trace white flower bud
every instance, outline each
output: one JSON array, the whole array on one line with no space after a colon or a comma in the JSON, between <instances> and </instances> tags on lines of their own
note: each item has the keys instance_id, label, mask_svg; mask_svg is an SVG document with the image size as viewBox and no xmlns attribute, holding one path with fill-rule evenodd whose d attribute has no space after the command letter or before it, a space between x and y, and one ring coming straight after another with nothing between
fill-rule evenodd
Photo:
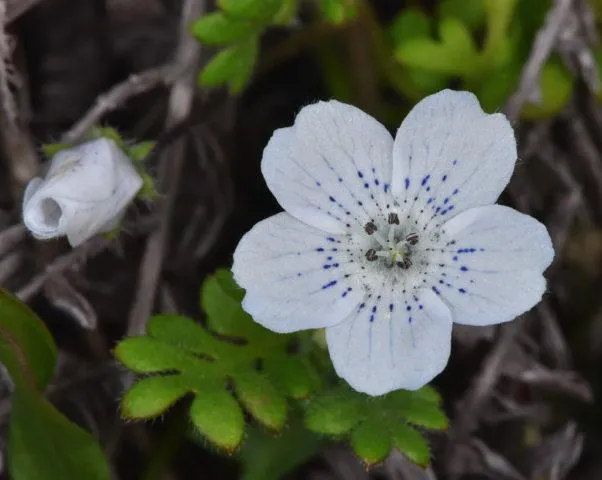
<instances>
[{"instance_id":1,"label":"white flower bud","mask_svg":"<svg viewBox=\"0 0 602 480\"><path fill-rule=\"evenodd\" d=\"M48 239L66 235L71 246L76 246L98 233L110 231L116 226L128 205L142 186L143 181L126 155L111 139L102 138L57 152L52 159L45 178L33 178L26 187L23 200L23 222L36 239Z\"/></svg>"}]
</instances>

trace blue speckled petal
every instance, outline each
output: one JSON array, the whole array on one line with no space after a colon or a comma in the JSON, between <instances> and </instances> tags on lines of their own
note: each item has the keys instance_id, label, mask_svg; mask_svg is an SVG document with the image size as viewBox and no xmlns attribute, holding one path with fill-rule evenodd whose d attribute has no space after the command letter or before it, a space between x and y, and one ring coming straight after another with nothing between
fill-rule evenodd
<instances>
[{"instance_id":1,"label":"blue speckled petal","mask_svg":"<svg viewBox=\"0 0 602 480\"><path fill-rule=\"evenodd\" d=\"M541 300L546 284L542 273L552 261L554 253L549 235L545 227L535 219L504 206L494 205L470 209L444 224L443 228L445 247L442 253L438 271L432 279L432 288L450 307L455 322L470 325L488 325L509 321L528 310Z\"/></svg>"},{"instance_id":2,"label":"blue speckled petal","mask_svg":"<svg viewBox=\"0 0 602 480\"><path fill-rule=\"evenodd\" d=\"M386 129L374 119L355 107L335 101L321 102L307 106L300 111L292 127L276 130L264 151L262 162L262 172L270 189L284 209L303 222L331 233L343 233L350 230L361 230L367 221L386 209L391 179L393 139Z\"/></svg>"},{"instance_id":3,"label":"blue speckled petal","mask_svg":"<svg viewBox=\"0 0 602 480\"><path fill-rule=\"evenodd\" d=\"M334 325L347 316L359 304L365 293L354 279L360 267L350 259L344 247L348 237L330 234L304 224L286 213L280 213L257 224L241 240L234 254L233 273L238 284L247 290L242 306L258 323L276 332L288 332Z\"/></svg>"},{"instance_id":4,"label":"blue speckled petal","mask_svg":"<svg viewBox=\"0 0 602 480\"><path fill-rule=\"evenodd\" d=\"M421 290L407 296L401 295L388 285L383 285L381 291L364 300L346 320L332 327L327 328L326 335L330 355L337 374L344 379L356 390L372 395L380 395L399 389L415 390L425 385L444 369L450 355L452 323L450 310L431 290Z\"/></svg>"},{"instance_id":5,"label":"blue speckled petal","mask_svg":"<svg viewBox=\"0 0 602 480\"><path fill-rule=\"evenodd\" d=\"M472 93L444 90L419 102L404 120L397 133L394 146L392 192L412 218L419 218L424 229L438 225L457 214L469 208L494 203L509 181L517 158L516 143L512 127L503 114L486 114L481 108L476 97Z\"/></svg>"}]
</instances>

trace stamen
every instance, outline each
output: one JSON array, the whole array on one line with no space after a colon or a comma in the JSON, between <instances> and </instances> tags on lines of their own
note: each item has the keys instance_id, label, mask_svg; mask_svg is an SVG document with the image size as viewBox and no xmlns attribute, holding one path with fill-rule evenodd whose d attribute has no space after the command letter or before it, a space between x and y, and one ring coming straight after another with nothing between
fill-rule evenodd
<instances>
[{"instance_id":1,"label":"stamen","mask_svg":"<svg viewBox=\"0 0 602 480\"><path fill-rule=\"evenodd\" d=\"M366 253L366 259L369 261L373 261L377 260L378 256L376 250L374 249L368 249Z\"/></svg>"},{"instance_id":2,"label":"stamen","mask_svg":"<svg viewBox=\"0 0 602 480\"><path fill-rule=\"evenodd\" d=\"M369 221L365 226L364 228L367 234L370 235L371 235L377 231L377 227L374 223L373 221Z\"/></svg>"},{"instance_id":3,"label":"stamen","mask_svg":"<svg viewBox=\"0 0 602 480\"><path fill-rule=\"evenodd\" d=\"M416 233L412 233L406 236L406 241L411 245L416 245L418 242L418 236Z\"/></svg>"},{"instance_id":4,"label":"stamen","mask_svg":"<svg viewBox=\"0 0 602 480\"><path fill-rule=\"evenodd\" d=\"M412 265L412 263L409 257L407 256L406 256L401 260L397 261L396 264L397 266L403 269L407 269L411 267Z\"/></svg>"},{"instance_id":5,"label":"stamen","mask_svg":"<svg viewBox=\"0 0 602 480\"><path fill-rule=\"evenodd\" d=\"M396 224L394 225L398 225L400 224L399 217L397 213L391 212L388 216L388 223L391 225Z\"/></svg>"}]
</instances>

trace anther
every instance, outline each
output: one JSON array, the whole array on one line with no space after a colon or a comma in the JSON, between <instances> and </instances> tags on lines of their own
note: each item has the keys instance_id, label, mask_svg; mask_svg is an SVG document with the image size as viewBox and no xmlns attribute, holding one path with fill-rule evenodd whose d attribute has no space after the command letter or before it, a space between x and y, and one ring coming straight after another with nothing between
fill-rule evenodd
<instances>
[{"instance_id":1,"label":"anther","mask_svg":"<svg viewBox=\"0 0 602 480\"><path fill-rule=\"evenodd\" d=\"M374 261L378 259L377 253L375 249L368 249L366 253L366 259L369 261Z\"/></svg>"},{"instance_id":2,"label":"anther","mask_svg":"<svg viewBox=\"0 0 602 480\"><path fill-rule=\"evenodd\" d=\"M400 223L399 218L397 213L394 213L392 212L388 214L388 223L390 224L394 224L399 225Z\"/></svg>"},{"instance_id":3,"label":"anther","mask_svg":"<svg viewBox=\"0 0 602 480\"><path fill-rule=\"evenodd\" d=\"M401 260L396 262L396 265L399 267L403 269L407 269L411 267L412 265L412 263L409 257L405 257Z\"/></svg>"},{"instance_id":4,"label":"anther","mask_svg":"<svg viewBox=\"0 0 602 480\"><path fill-rule=\"evenodd\" d=\"M411 245L416 245L418 242L418 236L416 233L412 233L406 236L406 241Z\"/></svg>"},{"instance_id":5,"label":"anther","mask_svg":"<svg viewBox=\"0 0 602 480\"><path fill-rule=\"evenodd\" d=\"M365 226L364 228L367 234L370 235L371 235L377 231L377 228L373 221L369 221Z\"/></svg>"}]
</instances>

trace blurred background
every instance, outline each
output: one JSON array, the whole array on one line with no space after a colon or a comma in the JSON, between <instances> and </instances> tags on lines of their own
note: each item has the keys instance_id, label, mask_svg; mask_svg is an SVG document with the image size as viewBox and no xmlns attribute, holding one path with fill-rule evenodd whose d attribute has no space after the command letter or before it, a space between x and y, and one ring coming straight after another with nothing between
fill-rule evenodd
<instances>
[{"instance_id":1,"label":"blurred background","mask_svg":"<svg viewBox=\"0 0 602 480\"><path fill-rule=\"evenodd\" d=\"M600 86L602 1L594 0L280 0L276 9L270 0L251 23L202 19L210 12L222 12L227 2L206 0L2 0L0 14L0 284L30 304L49 327L59 347L58 371L47 395L60 410L99 439L117 479L257 479L278 477L296 479L431 479L596 480L602 478L602 246L602 90ZM255 447L226 456L209 445L178 434L182 418L177 411L150 423L123 422L117 409L125 373L114 362L111 350L123 336L142 332L149 313L178 311L199 318L198 292L202 279L219 267L228 267L237 241L254 223L280 210L260 175L260 155L274 129L290 125L300 108L319 99L335 98L366 110L394 132L411 107L424 96L447 87L474 91L486 111L506 113L516 130L520 156L511 182L500 201L545 222L555 243L556 259L546 274L550 284L544 301L518 321L504 327L456 328L450 365L435 381L451 423L447 432L432 436L432 464L424 471L397 452L368 471L345 444L312 438L282 439L280 451L266 432L249 432L247 442ZM116 128L126 139L158 141L147 165L160 193L158 205L138 203L128 217L119 240L93 240L72 251L63 241L33 242L18 223L23 185L40 170L43 144L77 141L95 122ZM10 406L10 383L5 374L0 389L0 422L6 427ZM260 457L268 474L250 472Z\"/></svg>"}]
</instances>

